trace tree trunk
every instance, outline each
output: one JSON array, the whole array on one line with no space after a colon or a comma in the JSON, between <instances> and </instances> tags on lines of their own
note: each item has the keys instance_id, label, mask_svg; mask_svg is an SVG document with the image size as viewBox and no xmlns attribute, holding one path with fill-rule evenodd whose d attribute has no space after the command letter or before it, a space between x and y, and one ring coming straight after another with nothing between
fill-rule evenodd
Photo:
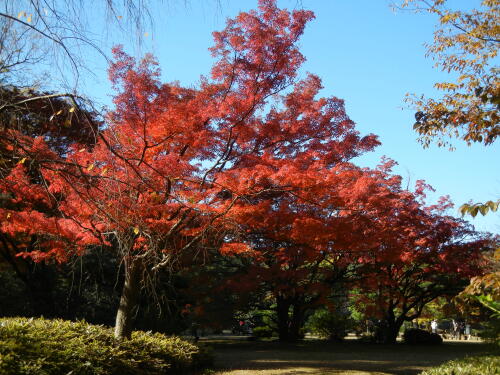
<instances>
[{"instance_id":1,"label":"tree trunk","mask_svg":"<svg viewBox=\"0 0 500 375\"><path fill-rule=\"evenodd\" d=\"M289 328L289 314L290 302L285 299L281 297L277 297L277 311L278 329L279 341L290 341Z\"/></svg>"},{"instance_id":2,"label":"tree trunk","mask_svg":"<svg viewBox=\"0 0 500 375\"><path fill-rule=\"evenodd\" d=\"M401 327L396 327L392 325L388 325L388 326L384 335L384 338L383 343L386 344L395 344L397 340L398 332L399 334L399 328Z\"/></svg>"},{"instance_id":3,"label":"tree trunk","mask_svg":"<svg viewBox=\"0 0 500 375\"><path fill-rule=\"evenodd\" d=\"M116 316L114 335L119 339L130 339L133 327L133 320L134 312L137 306L140 293L140 289L141 273L142 269L140 261L128 258L125 258L124 262L125 268L124 274L125 278L118 310Z\"/></svg>"},{"instance_id":4,"label":"tree trunk","mask_svg":"<svg viewBox=\"0 0 500 375\"><path fill-rule=\"evenodd\" d=\"M386 344L395 344L397 340L398 334L404 320L398 319L386 319L384 323L385 323L383 327L381 327L381 343Z\"/></svg>"},{"instance_id":5,"label":"tree trunk","mask_svg":"<svg viewBox=\"0 0 500 375\"><path fill-rule=\"evenodd\" d=\"M303 329L304 321L304 312L301 305L297 303L293 305L293 312L290 326L289 339L292 341L296 341L303 338L301 332L302 327Z\"/></svg>"}]
</instances>

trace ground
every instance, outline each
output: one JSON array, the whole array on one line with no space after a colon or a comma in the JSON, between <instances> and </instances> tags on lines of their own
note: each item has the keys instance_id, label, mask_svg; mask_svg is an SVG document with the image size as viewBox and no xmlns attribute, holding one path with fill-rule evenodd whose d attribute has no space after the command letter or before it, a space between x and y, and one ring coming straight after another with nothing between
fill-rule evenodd
<instances>
[{"instance_id":1,"label":"ground","mask_svg":"<svg viewBox=\"0 0 500 375\"><path fill-rule=\"evenodd\" d=\"M351 340L341 344L324 343L318 340L310 340L297 344L283 344L276 342L251 342L242 340L210 339L205 341L214 348L216 356L217 375L324 375L384 375L388 374L401 375L416 375L425 369L433 367L452 359L487 353L489 349L486 345L478 342L453 342L449 341L439 346L410 346L402 344L390 345L384 345L362 344Z\"/></svg>"}]
</instances>

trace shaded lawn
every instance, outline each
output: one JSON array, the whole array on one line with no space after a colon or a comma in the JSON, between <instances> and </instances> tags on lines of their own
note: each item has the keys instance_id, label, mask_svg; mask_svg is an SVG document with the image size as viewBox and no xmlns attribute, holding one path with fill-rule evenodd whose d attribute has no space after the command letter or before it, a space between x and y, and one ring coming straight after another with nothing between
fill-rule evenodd
<instances>
[{"instance_id":1,"label":"shaded lawn","mask_svg":"<svg viewBox=\"0 0 500 375\"><path fill-rule=\"evenodd\" d=\"M436 366L446 361L471 355L477 355L492 352L487 345L475 342L447 342L439 346L410 346L402 344L390 345L381 345L365 344L349 341L339 344L335 344L318 341L307 341L296 344L284 344L277 342L251 342L228 340L206 340L213 347L216 357L217 375L266 375L283 374L306 375L332 374L339 375L380 375L384 374L405 375L415 375L428 368Z\"/></svg>"}]
</instances>

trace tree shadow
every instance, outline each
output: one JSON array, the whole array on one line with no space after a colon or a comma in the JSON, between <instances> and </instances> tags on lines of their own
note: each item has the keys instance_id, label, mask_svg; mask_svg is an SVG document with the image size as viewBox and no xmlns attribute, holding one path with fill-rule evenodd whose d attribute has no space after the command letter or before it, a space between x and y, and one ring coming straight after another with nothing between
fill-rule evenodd
<instances>
[{"instance_id":1,"label":"tree shadow","mask_svg":"<svg viewBox=\"0 0 500 375\"><path fill-rule=\"evenodd\" d=\"M471 355L487 354L489 347L483 344L473 343L447 343L437 346L411 346L402 344L386 345L363 344L352 341L339 344L334 344L318 341L307 341L295 344L285 344L277 342L270 342L218 341L212 343L216 354L216 365L219 370L242 370L275 371L280 370L287 374L337 374L353 372L364 373L404 375L415 375L428 368L437 366L446 361Z\"/></svg>"}]
</instances>

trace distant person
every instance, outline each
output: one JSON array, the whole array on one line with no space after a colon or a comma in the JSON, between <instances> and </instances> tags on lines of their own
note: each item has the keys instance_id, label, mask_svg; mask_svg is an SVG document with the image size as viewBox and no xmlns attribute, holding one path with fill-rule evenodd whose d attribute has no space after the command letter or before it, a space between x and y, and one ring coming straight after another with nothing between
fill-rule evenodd
<instances>
[{"instance_id":1,"label":"distant person","mask_svg":"<svg viewBox=\"0 0 500 375\"><path fill-rule=\"evenodd\" d=\"M466 323L465 328L465 336L466 340L470 340L471 338L471 327L469 323Z\"/></svg>"},{"instance_id":2,"label":"distant person","mask_svg":"<svg viewBox=\"0 0 500 375\"><path fill-rule=\"evenodd\" d=\"M458 322L453 319L452 322L452 329L453 327L452 335L454 339L457 339L459 334L459 327Z\"/></svg>"},{"instance_id":3,"label":"distant person","mask_svg":"<svg viewBox=\"0 0 500 375\"><path fill-rule=\"evenodd\" d=\"M432 320L431 325L432 334L433 333L437 333L438 324L436 320Z\"/></svg>"},{"instance_id":4,"label":"distant person","mask_svg":"<svg viewBox=\"0 0 500 375\"><path fill-rule=\"evenodd\" d=\"M461 341L463 337L465 340L465 323L466 322L462 321L458 323L459 333L459 338Z\"/></svg>"}]
</instances>

